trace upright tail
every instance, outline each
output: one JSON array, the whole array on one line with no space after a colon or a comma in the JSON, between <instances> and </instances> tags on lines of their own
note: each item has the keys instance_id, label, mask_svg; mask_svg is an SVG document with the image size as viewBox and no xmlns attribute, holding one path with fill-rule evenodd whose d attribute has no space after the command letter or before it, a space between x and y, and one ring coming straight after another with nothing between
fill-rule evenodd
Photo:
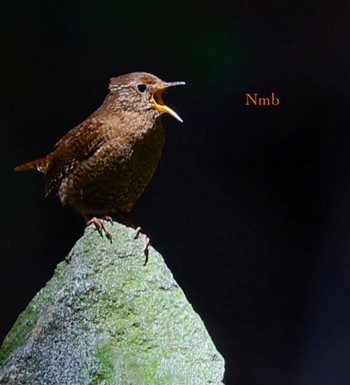
<instances>
[{"instance_id":1,"label":"upright tail","mask_svg":"<svg viewBox=\"0 0 350 385\"><path fill-rule=\"evenodd\" d=\"M36 170L44 174L46 174L49 162L48 157L48 156L42 158L25 163L20 165L15 168L15 171L21 172L24 171L34 171Z\"/></svg>"}]
</instances>

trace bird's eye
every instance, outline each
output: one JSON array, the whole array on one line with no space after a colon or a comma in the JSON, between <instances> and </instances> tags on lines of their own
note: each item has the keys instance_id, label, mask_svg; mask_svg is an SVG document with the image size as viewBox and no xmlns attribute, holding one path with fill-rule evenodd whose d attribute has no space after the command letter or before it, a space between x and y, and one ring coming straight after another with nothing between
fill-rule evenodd
<instances>
[{"instance_id":1,"label":"bird's eye","mask_svg":"<svg viewBox=\"0 0 350 385\"><path fill-rule=\"evenodd\" d=\"M144 93L146 89L147 88L145 84L139 84L137 85L137 89L140 93Z\"/></svg>"}]
</instances>

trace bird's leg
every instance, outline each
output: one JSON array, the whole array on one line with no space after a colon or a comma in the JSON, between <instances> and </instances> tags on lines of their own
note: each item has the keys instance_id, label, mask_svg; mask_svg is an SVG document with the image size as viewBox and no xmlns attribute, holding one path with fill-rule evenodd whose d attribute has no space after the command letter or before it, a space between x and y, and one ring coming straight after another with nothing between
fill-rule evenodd
<instances>
[{"instance_id":1,"label":"bird's leg","mask_svg":"<svg viewBox=\"0 0 350 385\"><path fill-rule=\"evenodd\" d=\"M110 216L107 215L103 217L103 219L113 225L114 224L113 220L114 219Z\"/></svg>"},{"instance_id":2,"label":"bird's leg","mask_svg":"<svg viewBox=\"0 0 350 385\"><path fill-rule=\"evenodd\" d=\"M135 226L129 217L127 213L119 211L118 210L118 214L122 220L126 225L135 229L134 239L137 239L140 233L143 241L143 251L145 255L146 259L145 260L144 266L147 264L148 260L148 248L150 243L150 239L149 238L143 231L140 227L135 228Z\"/></svg>"},{"instance_id":3,"label":"bird's leg","mask_svg":"<svg viewBox=\"0 0 350 385\"><path fill-rule=\"evenodd\" d=\"M89 219L86 214L82 213L82 215L85 221L87 226L94 224L97 230L102 237L104 232L105 235L109 240L112 244L112 236L110 232L107 229L105 225L105 221L107 221L111 222L113 220L109 217L104 217L104 219L95 217Z\"/></svg>"},{"instance_id":4,"label":"bird's leg","mask_svg":"<svg viewBox=\"0 0 350 385\"><path fill-rule=\"evenodd\" d=\"M142 231L141 227L137 227L135 231L134 239L135 239L141 234L143 242L143 251L145 255L145 259L144 266L147 264L148 260L148 249L150 242L150 238Z\"/></svg>"},{"instance_id":5,"label":"bird's leg","mask_svg":"<svg viewBox=\"0 0 350 385\"><path fill-rule=\"evenodd\" d=\"M137 227L135 230L134 239L137 239L140 234L141 234L142 237L144 242L144 250L148 250L147 249L149 245L150 241L149 237L145 234L141 228L142 227Z\"/></svg>"},{"instance_id":6,"label":"bird's leg","mask_svg":"<svg viewBox=\"0 0 350 385\"><path fill-rule=\"evenodd\" d=\"M103 232L112 244L112 237L111 233L107 230L104 221L105 223L105 220L100 218L94 217L87 222L87 226L94 224L100 235L103 236Z\"/></svg>"}]
</instances>

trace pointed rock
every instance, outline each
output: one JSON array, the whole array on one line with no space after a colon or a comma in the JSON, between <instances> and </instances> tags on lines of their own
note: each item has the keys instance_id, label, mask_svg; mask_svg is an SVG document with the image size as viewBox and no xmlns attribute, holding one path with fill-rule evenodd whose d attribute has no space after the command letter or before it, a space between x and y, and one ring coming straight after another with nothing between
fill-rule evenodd
<instances>
[{"instance_id":1,"label":"pointed rock","mask_svg":"<svg viewBox=\"0 0 350 385\"><path fill-rule=\"evenodd\" d=\"M224 361L216 349L200 317L196 314L165 264L161 255L150 246L149 261L145 267L142 239L133 239L135 231L117 223L107 225L113 239L113 244L103 237L91 226L87 228L84 235L76 244L64 262L57 266L54 276L34 298L18 319L5 340L0 351L0 384L15 385L23 384L34 385L197 385L213 384L223 385Z\"/></svg>"}]
</instances>

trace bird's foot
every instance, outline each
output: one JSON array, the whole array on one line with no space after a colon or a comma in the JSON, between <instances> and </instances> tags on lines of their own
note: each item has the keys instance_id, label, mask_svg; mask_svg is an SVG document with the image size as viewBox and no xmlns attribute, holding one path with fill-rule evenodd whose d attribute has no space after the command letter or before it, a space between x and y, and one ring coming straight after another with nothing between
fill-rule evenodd
<instances>
[{"instance_id":1,"label":"bird's foot","mask_svg":"<svg viewBox=\"0 0 350 385\"><path fill-rule=\"evenodd\" d=\"M94 217L87 221L87 226L94 224L97 230L102 237L104 233L107 238L108 238L111 243L112 243L112 236L110 232L107 229L105 225L105 221L111 222L111 218L107 219L107 217L104 219Z\"/></svg>"},{"instance_id":2,"label":"bird's foot","mask_svg":"<svg viewBox=\"0 0 350 385\"><path fill-rule=\"evenodd\" d=\"M148 236L142 231L141 227L137 227L135 230L134 239L138 238L139 234L140 236L140 233L143 241L143 251L145 255L145 259L144 266L147 264L148 260L148 256L149 252L148 249L150 242L150 240Z\"/></svg>"},{"instance_id":3,"label":"bird's foot","mask_svg":"<svg viewBox=\"0 0 350 385\"><path fill-rule=\"evenodd\" d=\"M113 225L114 224L113 219L112 217L107 215L107 217L106 215L103 219Z\"/></svg>"}]
</instances>

